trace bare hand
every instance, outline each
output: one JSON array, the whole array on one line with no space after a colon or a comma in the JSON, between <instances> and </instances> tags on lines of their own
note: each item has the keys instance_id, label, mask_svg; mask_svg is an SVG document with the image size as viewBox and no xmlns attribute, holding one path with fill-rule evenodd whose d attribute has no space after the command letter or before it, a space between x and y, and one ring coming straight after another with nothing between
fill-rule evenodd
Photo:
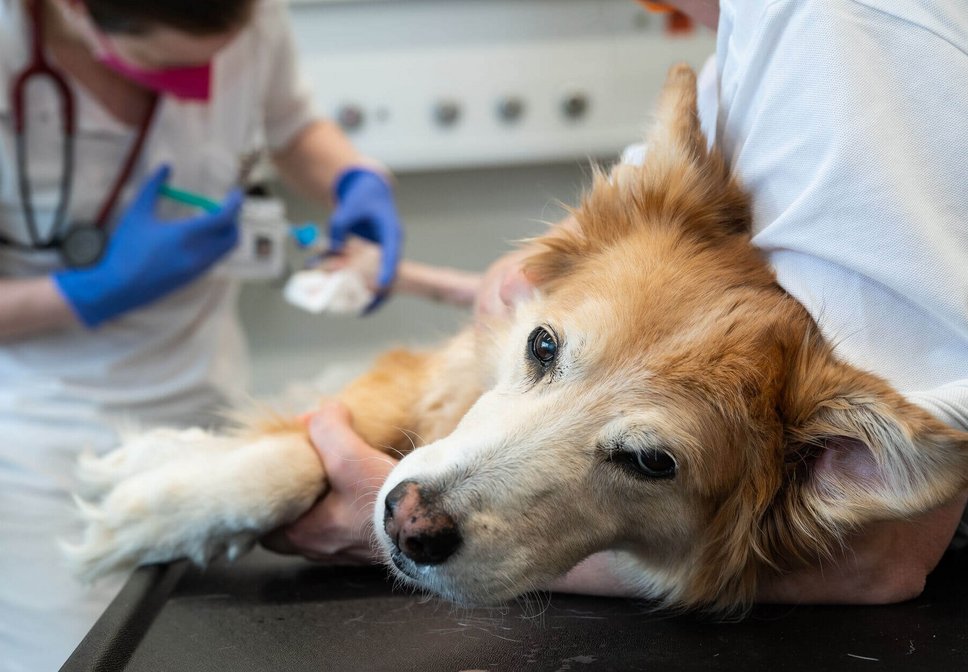
<instances>
[{"instance_id":1,"label":"bare hand","mask_svg":"<svg viewBox=\"0 0 968 672\"><path fill-rule=\"evenodd\" d=\"M483 317L504 316L509 314L514 304L531 296L534 291L534 285L524 272L524 262L534 251L527 249L521 249L504 255L491 265L485 273L475 301L475 317L479 318Z\"/></svg>"},{"instance_id":2,"label":"bare hand","mask_svg":"<svg viewBox=\"0 0 968 672\"><path fill-rule=\"evenodd\" d=\"M765 577L760 584L757 600L764 602L795 603L888 604L915 598L923 591L926 578L938 563L948 546L963 514L968 494L963 494L954 501L911 520L882 522L869 526L850 540L849 547L828 563L780 575Z\"/></svg>"},{"instance_id":3,"label":"bare hand","mask_svg":"<svg viewBox=\"0 0 968 672\"><path fill-rule=\"evenodd\" d=\"M292 524L275 530L261 541L268 549L285 554L299 554L313 560L339 564L369 564L379 561L372 543L372 519L374 503L380 488L397 461L365 443L352 429L350 412L340 403L328 403L309 419L310 436L324 465L330 489L313 507Z\"/></svg>"}]
</instances>

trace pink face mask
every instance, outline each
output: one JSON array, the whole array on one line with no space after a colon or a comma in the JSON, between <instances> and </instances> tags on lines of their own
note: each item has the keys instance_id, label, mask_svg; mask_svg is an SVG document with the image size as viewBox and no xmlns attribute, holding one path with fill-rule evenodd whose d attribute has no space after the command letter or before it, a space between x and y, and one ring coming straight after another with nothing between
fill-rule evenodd
<instances>
[{"instance_id":1,"label":"pink face mask","mask_svg":"<svg viewBox=\"0 0 968 672\"><path fill-rule=\"evenodd\" d=\"M201 65L148 70L137 67L123 61L110 47L103 35L101 40L101 52L98 56L99 61L122 76L149 89L184 100L205 102L209 100L211 85L211 62Z\"/></svg>"}]
</instances>

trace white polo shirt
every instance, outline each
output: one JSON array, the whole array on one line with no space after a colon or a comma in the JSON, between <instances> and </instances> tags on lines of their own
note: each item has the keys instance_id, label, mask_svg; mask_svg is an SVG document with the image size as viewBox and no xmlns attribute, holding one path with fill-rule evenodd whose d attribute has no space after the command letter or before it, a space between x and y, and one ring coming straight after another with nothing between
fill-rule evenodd
<instances>
[{"instance_id":1,"label":"white polo shirt","mask_svg":"<svg viewBox=\"0 0 968 672\"><path fill-rule=\"evenodd\" d=\"M715 60L700 77L700 114L703 126L754 199L754 244L764 251L782 286L806 307L840 355L852 364L883 376L910 399L953 426L968 430L968 2L925 0L722 0Z\"/></svg>"},{"instance_id":2,"label":"white polo shirt","mask_svg":"<svg viewBox=\"0 0 968 672\"><path fill-rule=\"evenodd\" d=\"M92 331L82 327L0 343L0 458L29 472L59 475L73 463L81 444L123 415L149 422L177 423L195 421L244 389L247 378L245 350L234 308L236 283L217 268L193 284ZM214 60L212 100L207 104L188 103L163 97L144 149L115 214L120 212L147 175L165 161L173 166L172 184L221 200L238 178L241 164L258 149L281 149L314 118L307 90L300 83L285 4L280 0L261 0L252 22ZM84 89L74 83L78 125L73 195L69 210L74 221L90 220L114 180L135 133L110 116ZM21 0L0 0L0 231L5 237L29 244L21 209L9 93L11 82L27 63L31 31ZM32 146L29 159L42 238L47 239L57 200L60 169L58 100L47 87L32 89L28 119ZM22 277L48 273L61 265L56 252L28 252L0 246L0 277Z\"/></svg>"}]
</instances>

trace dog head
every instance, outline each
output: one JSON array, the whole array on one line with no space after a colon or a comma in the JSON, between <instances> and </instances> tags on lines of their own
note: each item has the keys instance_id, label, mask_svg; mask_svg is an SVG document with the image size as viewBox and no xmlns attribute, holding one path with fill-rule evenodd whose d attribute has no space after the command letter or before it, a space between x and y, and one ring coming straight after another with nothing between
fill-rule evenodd
<instances>
[{"instance_id":1,"label":"dog head","mask_svg":"<svg viewBox=\"0 0 968 672\"><path fill-rule=\"evenodd\" d=\"M708 150L697 120L694 73L682 65L673 69L663 93L645 167L618 167L609 178L600 175L575 216L579 227L548 233L528 270L540 282L538 295L518 307L509 328L494 335L495 380L449 436L413 452L394 470L378 497L375 526L386 554L401 576L423 588L460 602L495 603L543 586L594 552L612 548L628 559L640 594L680 605L732 610L751 601L761 571L815 560L832 550L856 525L922 512L954 496L968 481L968 441L909 404L882 381L838 361L803 308L783 291L751 241L749 201L717 154Z\"/></svg>"}]
</instances>

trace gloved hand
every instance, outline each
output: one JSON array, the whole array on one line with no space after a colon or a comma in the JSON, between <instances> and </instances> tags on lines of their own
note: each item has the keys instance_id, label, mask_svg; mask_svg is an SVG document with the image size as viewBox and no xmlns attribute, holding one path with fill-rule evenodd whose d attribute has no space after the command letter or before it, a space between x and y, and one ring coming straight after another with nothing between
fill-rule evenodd
<instances>
[{"instance_id":1,"label":"gloved hand","mask_svg":"<svg viewBox=\"0 0 968 672\"><path fill-rule=\"evenodd\" d=\"M378 244L381 248L381 264L377 280L378 290L376 298L365 312L370 312L382 302L394 280L401 253L403 233L390 184L374 171L363 168L350 168L337 179L335 190L336 208L330 220L330 249L334 252L342 251L349 234L354 234Z\"/></svg>"},{"instance_id":2,"label":"gloved hand","mask_svg":"<svg viewBox=\"0 0 968 672\"><path fill-rule=\"evenodd\" d=\"M62 294L85 325L95 327L128 311L148 304L196 279L236 245L239 235L237 222L243 198L240 190L232 190L219 212L185 219L166 221L157 219L154 213L160 187L165 183L170 173L169 166L162 166L145 183L134 201L123 214L111 237L102 259L93 267L59 271L52 276Z\"/></svg>"}]
</instances>

